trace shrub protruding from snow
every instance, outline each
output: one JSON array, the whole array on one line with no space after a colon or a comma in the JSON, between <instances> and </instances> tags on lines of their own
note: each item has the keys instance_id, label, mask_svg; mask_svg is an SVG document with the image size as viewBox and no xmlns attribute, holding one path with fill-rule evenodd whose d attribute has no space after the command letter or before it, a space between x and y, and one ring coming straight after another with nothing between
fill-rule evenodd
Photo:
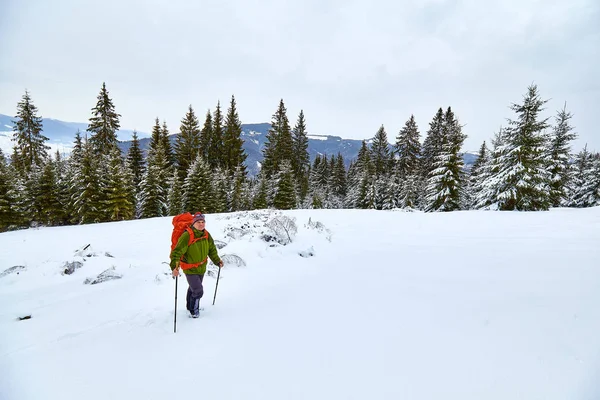
<instances>
[{"instance_id":1,"label":"shrub protruding from snow","mask_svg":"<svg viewBox=\"0 0 600 400\"><path fill-rule=\"evenodd\" d=\"M106 270L101 273L95 278L94 279L88 278L84 281L84 284L90 284L92 285L100 283L111 280L120 279L122 278L122 275L115 272L115 267Z\"/></svg>"},{"instance_id":2,"label":"shrub protruding from snow","mask_svg":"<svg viewBox=\"0 0 600 400\"><path fill-rule=\"evenodd\" d=\"M272 235L263 235L263 240L267 241L271 241L273 240L282 245L286 245L292 242L296 235L298 230L297 226L295 222L295 218L291 218L285 215L280 215L271 219L266 225L271 231Z\"/></svg>"},{"instance_id":3,"label":"shrub protruding from snow","mask_svg":"<svg viewBox=\"0 0 600 400\"><path fill-rule=\"evenodd\" d=\"M24 267L26 266L14 266L7 269L0 273L0 278L1 278L12 273L15 273L19 274L18 270L19 271L27 269Z\"/></svg>"}]
</instances>

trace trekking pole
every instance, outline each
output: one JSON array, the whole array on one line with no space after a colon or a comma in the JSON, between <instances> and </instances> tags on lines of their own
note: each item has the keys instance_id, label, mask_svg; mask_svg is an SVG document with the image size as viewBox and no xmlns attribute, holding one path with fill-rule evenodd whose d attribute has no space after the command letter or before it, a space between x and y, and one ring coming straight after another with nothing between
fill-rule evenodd
<instances>
[{"instance_id":1,"label":"trekking pole","mask_svg":"<svg viewBox=\"0 0 600 400\"><path fill-rule=\"evenodd\" d=\"M216 284L214 296L212 305L213 304L214 306L216 297L218 286L219 281L220 273L222 267L219 267L217 279Z\"/></svg>"},{"instance_id":2,"label":"trekking pole","mask_svg":"<svg viewBox=\"0 0 600 400\"><path fill-rule=\"evenodd\" d=\"M175 305L174 322L174 333L176 333L176 324L177 306L177 290L178 276L175 277L176 282L175 287Z\"/></svg>"}]
</instances>

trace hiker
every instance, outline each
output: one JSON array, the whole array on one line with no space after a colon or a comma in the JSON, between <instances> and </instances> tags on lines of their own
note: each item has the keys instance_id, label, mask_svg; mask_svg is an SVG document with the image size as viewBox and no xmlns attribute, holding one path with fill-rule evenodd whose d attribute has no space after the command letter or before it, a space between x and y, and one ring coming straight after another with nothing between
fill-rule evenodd
<instances>
[{"instance_id":1,"label":"hiker","mask_svg":"<svg viewBox=\"0 0 600 400\"><path fill-rule=\"evenodd\" d=\"M193 318L199 318L199 302L203 295L203 278L207 268L207 264L209 256L213 263L221 268L223 263L219 256L212 237L205 228L205 216L201 213L195 213L191 223L191 228L187 228L181 235L178 240L170 255L170 267L174 277L179 276L179 267L183 270L189 285L186 298L186 307Z\"/></svg>"}]
</instances>

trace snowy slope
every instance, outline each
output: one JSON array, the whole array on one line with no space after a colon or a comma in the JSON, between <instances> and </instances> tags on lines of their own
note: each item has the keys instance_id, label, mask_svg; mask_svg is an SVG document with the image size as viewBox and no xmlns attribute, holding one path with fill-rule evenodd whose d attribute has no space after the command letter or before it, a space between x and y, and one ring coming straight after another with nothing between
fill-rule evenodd
<instances>
[{"instance_id":1,"label":"snowy slope","mask_svg":"<svg viewBox=\"0 0 600 400\"><path fill-rule=\"evenodd\" d=\"M199 320L189 319L184 311L186 280L178 280L177 333L173 333L174 281L166 272L171 229L170 218L71 227L41 228L0 234L0 399L268 399L599 399L600 362L600 207L589 209L562 209L533 213L475 211L431 214L361 210L296 210L282 213L296 218L298 232L292 244L272 247L260 238L266 221L278 213L259 212L208 215L206 228L225 245L219 254L241 256L246 266L227 264L222 271L215 306L211 305L216 281L211 275L205 278L204 310ZM92 285L83 283L108 269L122 278ZM84 265L69 275L63 275L65 262L79 261ZM17 272L1 275L5 269L22 265ZM321 229L313 228L316 221L323 223ZM74 253L89 243L87 250ZM27 314L32 319L17 321Z\"/></svg>"}]
</instances>

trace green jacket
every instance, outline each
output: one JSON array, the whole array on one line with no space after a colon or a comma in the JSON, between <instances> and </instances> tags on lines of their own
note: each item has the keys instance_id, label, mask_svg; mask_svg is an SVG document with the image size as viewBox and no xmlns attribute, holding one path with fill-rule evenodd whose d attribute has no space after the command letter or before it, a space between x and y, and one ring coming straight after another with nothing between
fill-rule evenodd
<instances>
[{"instance_id":1,"label":"green jacket","mask_svg":"<svg viewBox=\"0 0 600 400\"><path fill-rule=\"evenodd\" d=\"M175 269L177 263L183 254L183 262L193 264L205 261L197 267L185 270L182 269L185 274L205 274L207 266L207 255L214 264L219 264L220 260L214 241L210 233L206 232L208 237L197 241L193 243L188 248L189 234L186 229L180 237L176 246L171 253L170 258L171 259L170 266L171 270ZM194 238L199 238L205 235L205 231L200 231L192 227Z\"/></svg>"}]
</instances>

